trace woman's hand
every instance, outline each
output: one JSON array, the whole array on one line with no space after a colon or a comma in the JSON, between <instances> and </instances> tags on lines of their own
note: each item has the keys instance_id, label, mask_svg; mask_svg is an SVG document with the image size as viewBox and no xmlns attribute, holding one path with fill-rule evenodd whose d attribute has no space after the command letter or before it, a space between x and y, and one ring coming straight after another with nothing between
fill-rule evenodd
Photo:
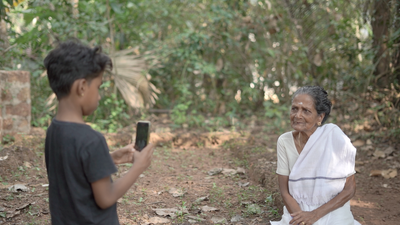
<instances>
[{"instance_id":1,"label":"woman's hand","mask_svg":"<svg viewBox=\"0 0 400 225\"><path fill-rule=\"evenodd\" d=\"M309 212L307 211L299 211L294 213L293 213L290 215L294 218L290 221L290 224L298 225L296 224L303 225L311 225L313 224L320 219L316 212L314 211Z\"/></svg>"},{"instance_id":2,"label":"woman's hand","mask_svg":"<svg viewBox=\"0 0 400 225\"><path fill-rule=\"evenodd\" d=\"M132 163L134 160L134 154L135 150L134 148L134 144L130 144L120 149L115 151L110 154L115 164Z\"/></svg>"}]
</instances>

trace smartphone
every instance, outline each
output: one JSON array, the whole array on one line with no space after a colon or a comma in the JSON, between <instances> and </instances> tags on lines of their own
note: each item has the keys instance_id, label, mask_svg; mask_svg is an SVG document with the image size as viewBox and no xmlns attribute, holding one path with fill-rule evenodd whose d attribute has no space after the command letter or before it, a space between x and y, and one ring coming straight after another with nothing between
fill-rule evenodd
<instances>
[{"instance_id":1,"label":"smartphone","mask_svg":"<svg viewBox=\"0 0 400 225\"><path fill-rule=\"evenodd\" d=\"M150 122L148 121L139 121L137 124L136 134L135 147L136 150L139 151L146 147L149 142L150 130Z\"/></svg>"}]
</instances>

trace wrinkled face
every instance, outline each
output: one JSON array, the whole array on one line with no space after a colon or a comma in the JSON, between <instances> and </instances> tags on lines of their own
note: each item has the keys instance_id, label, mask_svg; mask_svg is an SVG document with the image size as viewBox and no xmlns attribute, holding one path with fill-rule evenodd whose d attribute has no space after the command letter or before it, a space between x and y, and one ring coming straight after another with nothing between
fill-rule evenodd
<instances>
[{"instance_id":1,"label":"wrinkled face","mask_svg":"<svg viewBox=\"0 0 400 225\"><path fill-rule=\"evenodd\" d=\"M291 127L295 130L300 132L313 133L318 126L318 122L322 122L324 114L318 115L318 114L315 108L313 99L310 95L306 94L300 94L295 96L292 103L290 114Z\"/></svg>"},{"instance_id":2,"label":"wrinkled face","mask_svg":"<svg viewBox=\"0 0 400 225\"><path fill-rule=\"evenodd\" d=\"M86 82L87 88L86 86L86 91L84 95L83 114L84 115L89 115L93 113L97 108L101 97L99 94L99 89L102 83L102 75L101 75L88 82Z\"/></svg>"}]
</instances>

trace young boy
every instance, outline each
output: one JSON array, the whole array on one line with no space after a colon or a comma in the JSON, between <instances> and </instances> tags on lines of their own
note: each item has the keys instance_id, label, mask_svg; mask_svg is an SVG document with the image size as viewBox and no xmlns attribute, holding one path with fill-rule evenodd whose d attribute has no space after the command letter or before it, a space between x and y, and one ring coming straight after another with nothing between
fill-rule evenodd
<instances>
[{"instance_id":1,"label":"young boy","mask_svg":"<svg viewBox=\"0 0 400 225\"><path fill-rule=\"evenodd\" d=\"M133 145L129 145L110 154L104 137L84 123L83 116L92 114L97 107L100 99L99 90L102 80L103 73L107 67L113 67L110 58L101 52L99 47L91 48L76 41L69 41L61 44L49 53L44 62L48 75L49 83L59 102L58 111L47 131L45 145L45 157L49 183L49 192L50 208L52 224L101 224L112 225L119 224L116 207L117 200L124 195L137 179L142 172L150 165L154 147L151 143L140 152L134 150ZM132 166L126 175L113 182L110 176L117 171L115 164L133 162Z\"/></svg>"}]
</instances>

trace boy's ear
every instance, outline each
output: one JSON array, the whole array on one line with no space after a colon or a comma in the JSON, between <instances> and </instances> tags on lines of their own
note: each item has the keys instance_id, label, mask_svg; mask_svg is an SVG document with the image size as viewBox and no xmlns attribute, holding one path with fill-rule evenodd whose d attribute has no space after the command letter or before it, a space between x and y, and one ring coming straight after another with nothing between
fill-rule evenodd
<instances>
[{"instance_id":1,"label":"boy's ear","mask_svg":"<svg viewBox=\"0 0 400 225\"><path fill-rule=\"evenodd\" d=\"M87 89L87 80L85 79L79 79L75 81L76 83L75 87L76 93L78 96L82 96L83 97Z\"/></svg>"}]
</instances>

